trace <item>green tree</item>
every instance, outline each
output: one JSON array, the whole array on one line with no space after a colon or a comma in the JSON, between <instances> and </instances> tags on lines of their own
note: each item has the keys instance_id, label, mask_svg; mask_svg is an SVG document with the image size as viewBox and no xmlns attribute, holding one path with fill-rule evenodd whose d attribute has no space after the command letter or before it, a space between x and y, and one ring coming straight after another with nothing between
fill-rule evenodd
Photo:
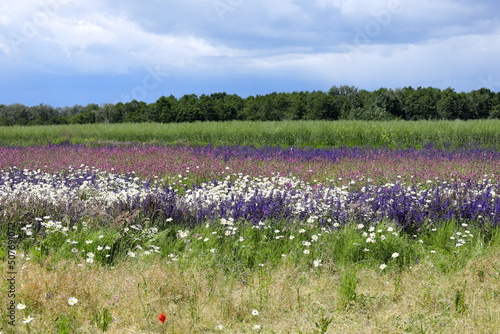
<instances>
[{"instance_id":1,"label":"green tree","mask_svg":"<svg viewBox=\"0 0 500 334\"><path fill-rule=\"evenodd\" d=\"M353 96L359 93L359 88L354 86L342 85L338 87L334 85L330 89L328 93L329 94L333 96Z\"/></svg>"},{"instance_id":2,"label":"green tree","mask_svg":"<svg viewBox=\"0 0 500 334\"><path fill-rule=\"evenodd\" d=\"M147 104L142 101L133 100L124 104L124 116L123 121L125 122L138 123L147 121Z\"/></svg>"},{"instance_id":3,"label":"green tree","mask_svg":"<svg viewBox=\"0 0 500 334\"><path fill-rule=\"evenodd\" d=\"M496 104L492 109L490 113L490 118L495 118L500 119L500 104Z\"/></svg>"},{"instance_id":4,"label":"green tree","mask_svg":"<svg viewBox=\"0 0 500 334\"><path fill-rule=\"evenodd\" d=\"M461 102L458 94L452 88L448 88L442 91L441 97L437 104L437 112L438 118L446 120L455 119L459 117L461 113Z\"/></svg>"},{"instance_id":5,"label":"green tree","mask_svg":"<svg viewBox=\"0 0 500 334\"><path fill-rule=\"evenodd\" d=\"M95 114L90 111L85 111L85 112L74 115L70 117L69 121L73 124L88 124L95 123Z\"/></svg>"},{"instance_id":6,"label":"green tree","mask_svg":"<svg viewBox=\"0 0 500 334\"><path fill-rule=\"evenodd\" d=\"M94 113L95 117L95 122L98 123L110 123L111 121L111 115L113 111L114 107L114 105L110 103L104 103L97 109L91 111Z\"/></svg>"},{"instance_id":7,"label":"green tree","mask_svg":"<svg viewBox=\"0 0 500 334\"><path fill-rule=\"evenodd\" d=\"M13 125L15 124L15 120L8 111L8 106L1 104L0 105L0 126L8 126Z\"/></svg>"},{"instance_id":8,"label":"green tree","mask_svg":"<svg viewBox=\"0 0 500 334\"><path fill-rule=\"evenodd\" d=\"M39 105L29 108L28 124L33 125L44 125L49 124L49 120L53 117L58 115L57 114L55 110L52 106L45 104L39 104Z\"/></svg>"},{"instance_id":9,"label":"green tree","mask_svg":"<svg viewBox=\"0 0 500 334\"><path fill-rule=\"evenodd\" d=\"M307 102L308 96L307 98L308 93L304 92L293 92L290 96L290 102L284 119L295 120L299 120L303 118L307 111Z\"/></svg>"},{"instance_id":10,"label":"green tree","mask_svg":"<svg viewBox=\"0 0 500 334\"><path fill-rule=\"evenodd\" d=\"M126 113L126 109L124 103L118 101L110 111L109 117L110 115L110 122L113 123L121 123L124 121L124 117Z\"/></svg>"},{"instance_id":11,"label":"green tree","mask_svg":"<svg viewBox=\"0 0 500 334\"><path fill-rule=\"evenodd\" d=\"M494 105L495 94L490 90L486 88L480 88L480 89L472 91L468 94L469 99L469 103L471 111L471 118L476 119L486 118L489 116L492 109Z\"/></svg>"},{"instance_id":12,"label":"green tree","mask_svg":"<svg viewBox=\"0 0 500 334\"><path fill-rule=\"evenodd\" d=\"M373 104L373 105L366 107L362 108L360 107L351 109L349 113L345 113L342 115L342 119L351 120L379 121L386 121L394 119L394 116L388 112L388 111L381 107L377 106Z\"/></svg>"},{"instance_id":13,"label":"green tree","mask_svg":"<svg viewBox=\"0 0 500 334\"><path fill-rule=\"evenodd\" d=\"M373 93L374 97L374 105L383 109L384 109L392 115L397 118L404 118L404 114L402 109L401 102L396 91L389 89L381 88Z\"/></svg>"},{"instance_id":14,"label":"green tree","mask_svg":"<svg viewBox=\"0 0 500 334\"><path fill-rule=\"evenodd\" d=\"M13 122L17 125L28 125L30 120L30 111L29 107L26 106L18 103L10 105L9 105L5 107L6 111L6 113Z\"/></svg>"},{"instance_id":15,"label":"green tree","mask_svg":"<svg viewBox=\"0 0 500 334\"><path fill-rule=\"evenodd\" d=\"M202 119L202 115L199 100L196 94L186 94L180 98L175 108L175 116L176 114L175 121L178 122L191 122L198 121Z\"/></svg>"},{"instance_id":16,"label":"green tree","mask_svg":"<svg viewBox=\"0 0 500 334\"><path fill-rule=\"evenodd\" d=\"M307 112L304 116L304 119L319 120L337 120L340 115L342 102L340 101L330 94L325 93L321 91L314 91L308 94Z\"/></svg>"},{"instance_id":17,"label":"green tree","mask_svg":"<svg viewBox=\"0 0 500 334\"><path fill-rule=\"evenodd\" d=\"M155 121L163 123L168 123L175 122L176 118L175 111L177 100L172 94L168 97L162 96L153 104L152 109L152 121Z\"/></svg>"},{"instance_id":18,"label":"green tree","mask_svg":"<svg viewBox=\"0 0 500 334\"><path fill-rule=\"evenodd\" d=\"M338 117L342 117L340 115L349 113L351 109L360 108L364 107L364 99L366 99L364 92L360 92L359 87L343 85L338 87L336 86L331 87L328 94L333 97L335 101L333 103L336 107L340 108Z\"/></svg>"},{"instance_id":19,"label":"green tree","mask_svg":"<svg viewBox=\"0 0 500 334\"><path fill-rule=\"evenodd\" d=\"M437 104L440 98L441 92L439 89L430 87L426 88L419 87L415 90L410 87L403 89L405 99L403 108L404 112L404 118L407 120L436 119L438 118L437 108Z\"/></svg>"},{"instance_id":20,"label":"green tree","mask_svg":"<svg viewBox=\"0 0 500 334\"><path fill-rule=\"evenodd\" d=\"M238 119L240 120L244 120L253 121L260 120L259 117L260 110L259 101L259 95L255 96L249 96L245 99L244 104L244 106L240 111L238 115Z\"/></svg>"},{"instance_id":21,"label":"green tree","mask_svg":"<svg viewBox=\"0 0 500 334\"><path fill-rule=\"evenodd\" d=\"M266 121L280 121L284 119L290 104L290 100L285 93L278 93L274 92L260 97L260 119Z\"/></svg>"},{"instance_id":22,"label":"green tree","mask_svg":"<svg viewBox=\"0 0 500 334\"><path fill-rule=\"evenodd\" d=\"M224 98L224 109L223 107L222 112L219 117L221 121L225 121L237 119L238 115L243 108L244 106L244 99L239 96L235 94L229 94L231 95L226 95Z\"/></svg>"}]
</instances>

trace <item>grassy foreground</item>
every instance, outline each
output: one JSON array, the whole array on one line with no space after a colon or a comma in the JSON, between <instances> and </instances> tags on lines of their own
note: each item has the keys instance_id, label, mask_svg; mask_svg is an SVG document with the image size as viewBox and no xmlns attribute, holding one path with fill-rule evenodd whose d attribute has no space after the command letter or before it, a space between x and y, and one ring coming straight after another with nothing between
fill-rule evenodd
<instances>
[{"instance_id":1,"label":"grassy foreground","mask_svg":"<svg viewBox=\"0 0 500 334\"><path fill-rule=\"evenodd\" d=\"M491 120L459 121L391 121L385 122L363 121L297 121L263 122L238 121L224 122L206 122L163 124L159 123L105 124L0 127L0 145L18 145L23 146L65 142L91 144L99 143L104 144L112 142L131 142L157 144L222 145L231 145L325 147L354 146L384 146L392 148L421 148L428 144L438 147L463 147L471 144L483 147L500 148L500 120Z\"/></svg>"},{"instance_id":2,"label":"grassy foreground","mask_svg":"<svg viewBox=\"0 0 500 334\"><path fill-rule=\"evenodd\" d=\"M103 228L83 223L73 229L60 222L53 222L47 218L43 222L45 234L33 234L30 225L22 230L30 237L18 244L17 318L15 327L7 325L5 316L0 324L4 333L331 333L494 333L500 325L500 235L497 229L486 229L450 222L436 228L431 224L414 235L403 234L390 225L365 226L354 225L330 229L319 228L313 221L299 226L259 224L253 227L228 220L187 230L173 227L159 232L145 226ZM167 316L163 323L157 319L160 314ZM9 289L4 280L1 289Z\"/></svg>"},{"instance_id":3,"label":"grassy foreground","mask_svg":"<svg viewBox=\"0 0 500 334\"><path fill-rule=\"evenodd\" d=\"M156 261L146 268L130 262L117 265L114 270L101 268L83 269L74 264L61 262L49 269L41 264L31 265L22 273L23 290L38 292L27 297L31 310L38 311L33 322L33 333L99 333L99 325L110 333L248 333L252 332L273 333L493 333L500 327L499 254L475 258L463 268L447 273L432 268L428 260L402 273L384 273L374 270L349 271L332 266L319 272L305 272L290 266L283 265L273 270L247 271L236 277L198 265L180 268L176 265L168 265L163 261ZM98 317L108 310L112 321L107 328ZM67 305L65 296L80 296L80 301L74 306ZM156 318L163 311L168 319L162 325ZM52 299L47 297L50 289L58 292ZM260 313L255 316L251 313L254 308ZM22 326L17 333L26 332Z\"/></svg>"}]
</instances>

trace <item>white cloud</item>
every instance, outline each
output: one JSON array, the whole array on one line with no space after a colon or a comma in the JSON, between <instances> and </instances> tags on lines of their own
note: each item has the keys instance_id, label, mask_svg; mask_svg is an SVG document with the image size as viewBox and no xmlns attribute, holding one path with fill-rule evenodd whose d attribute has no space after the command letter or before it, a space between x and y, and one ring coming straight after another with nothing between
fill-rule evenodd
<instances>
[{"instance_id":1,"label":"white cloud","mask_svg":"<svg viewBox=\"0 0 500 334\"><path fill-rule=\"evenodd\" d=\"M342 14L348 16L362 17L364 16L371 15L377 11L382 10L387 10L395 14L400 12L403 4L401 0L320 0L320 3L327 3L339 9Z\"/></svg>"},{"instance_id":2,"label":"white cloud","mask_svg":"<svg viewBox=\"0 0 500 334\"><path fill-rule=\"evenodd\" d=\"M237 65L240 71L245 68L244 72L271 76L269 77L285 75L309 80L313 79L317 82L330 83L351 84L367 89L377 89L384 86L391 88L407 86L438 86L442 88L459 86L468 80L478 81L472 83L474 88L479 84L480 77L496 76L500 75L495 68L495 55L500 54L500 42L495 31L489 35L471 35L453 36L444 40L440 39L431 40L426 43L413 44L403 43L394 45L372 44L347 54L336 52L314 53L289 52L277 55L263 55L246 60Z\"/></svg>"},{"instance_id":3,"label":"white cloud","mask_svg":"<svg viewBox=\"0 0 500 334\"><path fill-rule=\"evenodd\" d=\"M314 4L318 7L324 9L324 8L333 7L338 7L340 2L340 0L314 0Z\"/></svg>"},{"instance_id":4,"label":"white cloud","mask_svg":"<svg viewBox=\"0 0 500 334\"><path fill-rule=\"evenodd\" d=\"M422 23L445 24L450 20L462 19L473 16L478 13L484 13L485 7L479 2L472 2L445 0L423 0L415 1L393 0L316 0L315 3L320 7L332 7L336 8L345 16L355 20L365 19L376 16L382 12L389 12L390 14L399 16L407 20L416 21Z\"/></svg>"},{"instance_id":5,"label":"white cloud","mask_svg":"<svg viewBox=\"0 0 500 334\"><path fill-rule=\"evenodd\" d=\"M55 76L91 75L108 76L141 72L147 66L170 72L181 83L184 73L189 73L194 83L198 77L219 77L227 82L235 78L249 78L244 85L251 86L252 78L268 78L271 86L274 78L292 78L297 81L344 84L351 84L364 88L421 83L456 82L480 76L497 78L495 70L500 47L497 36L500 31L498 4L484 0L476 2L441 0L404 1L399 0L315 0L310 2L291 0L188 0L184 1L148 0L5 0L0 3L0 74L8 81L8 73L16 78L16 72L42 76L48 74ZM228 6L221 16L214 5L219 2Z\"/></svg>"},{"instance_id":6,"label":"white cloud","mask_svg":"<svg viewBox=\"0 0 500 334\"><path fill-rule=\"evenodd\" d=\"M236 49L215 45L202 38L186 34L187 35L148 32L141 26L124 17L106 15L99 13L91 13L69 18L56 16L42 26L32 36L18 35L20 43L11 43L10 48L4 40L0 40L0 49L14 57L21 57L33 62L44 63L50 68L60 67L65 73L70 67L74 73L89 71L107 71L113 73L124 73L131 67L145 66L149 64L159 64L176 67L197 66L203 63L198 60L203 57L210 57L231 56L239 52ZM37 58L32 56L36 50Z\"/></svg>"},{"instance_id":7,"label":"white cloud","mask_svg":"<svg viewBox=\"0 0 500 334\"><path fill-rule=\"evenodd\" d=\"M446 0L430 0L410 1L394 0L401 2L401 15L405 20L409 20L413 23L418 23L423 26L428 24L439 25L445 25L451 22L463 21L462 23L467 24L469 20L479 13L484 12L484 7L478 2L470 2Z\"/></svg>"}]
</instances>

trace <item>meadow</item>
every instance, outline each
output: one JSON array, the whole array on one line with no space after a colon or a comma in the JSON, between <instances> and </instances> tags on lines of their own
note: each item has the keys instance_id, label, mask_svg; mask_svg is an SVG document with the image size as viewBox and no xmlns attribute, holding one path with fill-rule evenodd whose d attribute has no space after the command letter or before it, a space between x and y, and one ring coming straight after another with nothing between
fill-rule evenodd
<instances>
[{"instance_id":1,"label":"meadow","mask_svg":"<svg viewBox=\"0 0 500 334\"><path fill-rule=\"evenodd\" d=\"M338 147L343 146L405 148L422 148L429 144L439 148L474 146L498 148L500 144L500 119L489 119L488 120L450 121L308 121L251 122L247 121L176 123L133 123L31 126L0 126L0 145L41 145L65 142L99 145L117 142L128 142L158 144L210 145L217 146L239 145L246 146L317 147Z\"/></svg>"},{"instance_id":2,"label":"meadow","mask_svg":"<svg viewBox=\"0 0 500 334\"><path fill-rule=\"evenodd\" d=\"M151 124L2 128L0 154L0 253L2 274L7 277L0 285L3 300L0 333L457 333L495 333L500 326L500 152L498 122L476 121L472 122L390 122L370 123L328 122Z\"/></svg>"}]
</instances>

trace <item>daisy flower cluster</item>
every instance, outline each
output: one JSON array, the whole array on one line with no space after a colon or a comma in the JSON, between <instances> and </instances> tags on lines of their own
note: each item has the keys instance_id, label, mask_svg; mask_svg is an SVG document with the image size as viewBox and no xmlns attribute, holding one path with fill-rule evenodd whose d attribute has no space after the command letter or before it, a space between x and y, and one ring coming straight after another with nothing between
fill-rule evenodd
<instances>
[{"instance_id":1,"label":"daisy flower cluster","mask_svg":"<svg viewBox=\"0 0 500 334\"><path fill-rule=\"evenodd\" d=\"M33 316L29 315L28 315L24 317L23 316L22 323L27 325L31 323L35 318ZM69 306L73 306L77 304L78 303L78 299L74 297L69 297L67 301L67 303ZM16 309L19 310L27 310L27 305L22 303L18 303L16 306Z\"/></svg>"},{"instance_id":2,"label":"daisy flower cluster","mask_svg":"<svg viewBox=\"0 0 500 334\"><path fill-rule=\"evenodd\" d=\"M125 212L135 211L152 220L171 218L190 225L221 219L245 220L254 223L269 220L303 221L314 215L318 224L331 226L342 225L354 221L364 224L389 220L404 229L416 229L428 220L438 221L454 219L463 222L473 222L496 225L500 224L500 183L492 183L487 179L480 182L453 183L436 180L418 185L408 185L398 181L380 185L351 183L339 187L308 183L292 177L277 176L251 178L247 175L238 175L232 180L215 181L192 186L180 191L160 182L150 183L131 176L115 175L94 170L80 170L73 173L53 174L14 169L0 172L0 199L4 204L13 203L29 206L52 206L73 220L84 219L102 213L115 216ZM59 221L43 221L48 232L58 231L67 232L68 226L63 226ZM32 233L30 227L26 227L28 233Z\"/></svg>"}]
</instances>

